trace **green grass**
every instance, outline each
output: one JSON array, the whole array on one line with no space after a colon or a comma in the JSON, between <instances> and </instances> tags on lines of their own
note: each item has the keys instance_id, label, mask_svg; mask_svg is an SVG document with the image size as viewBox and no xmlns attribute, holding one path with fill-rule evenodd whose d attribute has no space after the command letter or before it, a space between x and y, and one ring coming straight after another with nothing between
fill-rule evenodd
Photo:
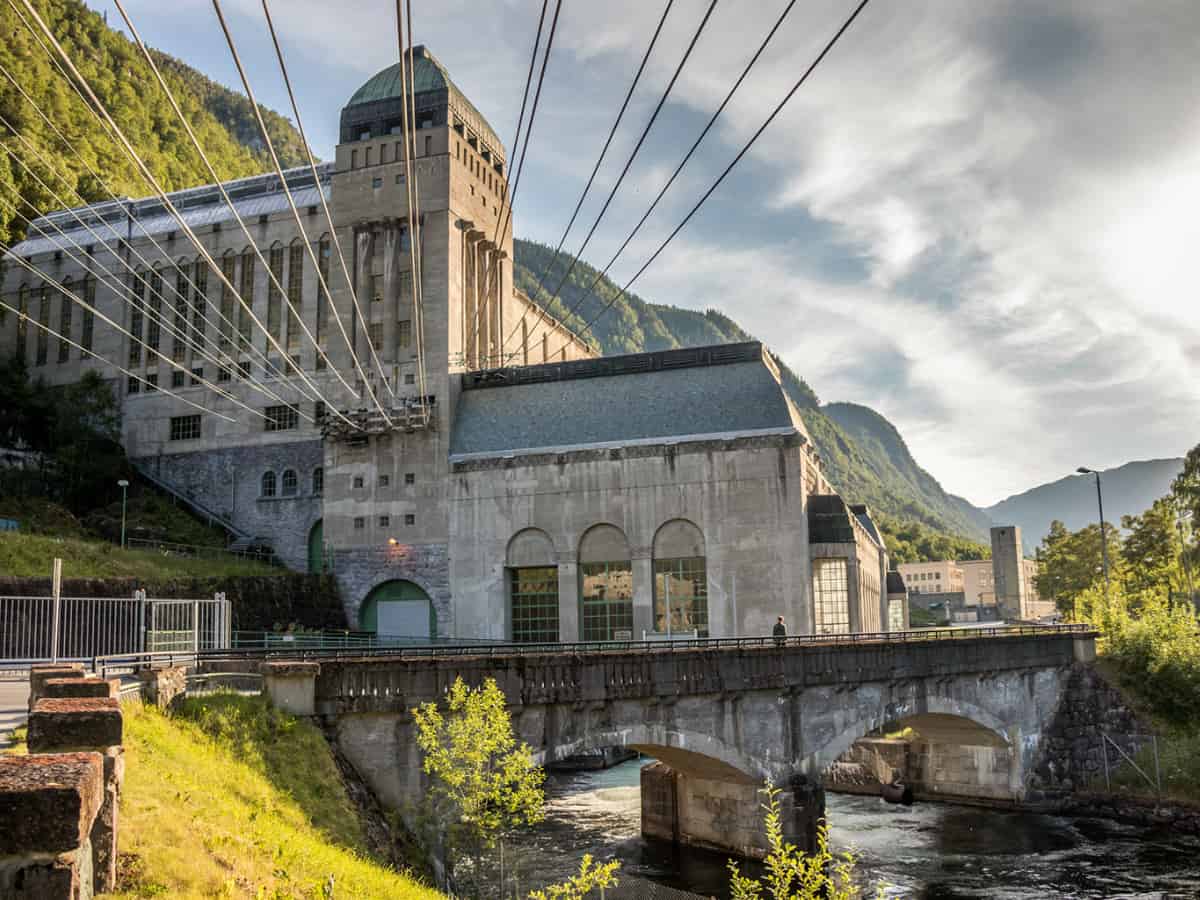
<instances>
[{"instance_id":1,"label":"green grass","mask_svg":"<svg viewBox=\"0 0 1200 900\"><path fill-rule=\"evenodd\" d=\"M168 554L154 550L123 550L110 543L71 538L60 538L3 531L0 535L0 573L13 576L50 576L54 557L63 558L63 577L68 578L134 577L147 580L189 576L202 577L225 577L282 574L284 570L261 563L231 556L196 558Z\"/></svg>"},{"instance_id":2,"label":"green grass","mask_svg":"<svg viewBox=\"0 0 1200 900\"><path fill-rule=\"evenodd\" d=\"M186 700L179 712L169 717L150 707L126 705L126 777L121 809L122 891L109 897L131 898L154 897L188 898L215 897L320 898L332 875L335 897L421 899L443 896L370 857L357 814L344 789L325 739L312 724L274 711L259 697L219 695Z\"/></svg>"}]
</instances>

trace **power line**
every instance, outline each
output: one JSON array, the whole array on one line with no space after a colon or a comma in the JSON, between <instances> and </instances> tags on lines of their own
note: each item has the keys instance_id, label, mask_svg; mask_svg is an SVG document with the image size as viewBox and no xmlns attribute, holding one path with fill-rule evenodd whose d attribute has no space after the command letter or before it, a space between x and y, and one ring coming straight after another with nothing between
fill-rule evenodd
<instances>
[{"instance_id":1,"label":"power line","mask_svg":"<svg viewBox=\"0 0 1200 900\"><path fill-rule=\"evenodd\" d=\"M760 136L765 131L811 74L824 59L870 1L862 0L792 87L738 153L676 227L635 274L620 290L584 327L581 334L591 329L597 320L621 298L641 275L658 257L716 190L728 175L749 151Z\"/></svg>"},{"instance_id":2,"label":"power line","mask_svg":"<svg viewBox=\"0 0 1200 900\"><path fill-rule=\"evenodd\" d=\"M573 226L598 173L617 131L664 26L675 0L668 0L661 17L632 80L590 175L550 260L542 274L537 280L535 294L544 287L543 281L552 269ZM509 338L518 331L529 312L527 308L510 333ZM507 337L500 347L501 357L508 342ZM534 323L534 327L542 321L540 318Z\"/></svg>"},{"instance_id":3,"label":"power line","mask_svg":"<svg viewBox=\"0 0 1200 900\"><path fill-rule=\"evenodd\" d=\"M205 407L186 397L152 383L145 378L96 353L88 348L55 330L0 299L0 307L16 314L19 320L31 323L48 334L78 349L89 356L154 390L167 394L200 411L214 415L231 423L238 421L227 415Z\"/></svg>"},{"instance_id":4,"label":"power line","mask_svg":"<svg viewBox=\"0 0 1200 900\"><path fill-rule=\"evenodd\" d=\"M86 160L72 142L45 113L38 102L31 97L8 70L0 64L0 70L17 89L47 125L72 152L85 168L105 189L112 201L119 204L125 204L111 186ZM70 86L85 108L100 125L107 130L107 125L40 37L13 0L8 0L9 4L54 66ZM261 360L265 370L282 379L285 375L252 341L246 340L241 347L257 360ZM136 216L130 215L129 219L166 260L171 260L170 255ZM217 305L208 300L205 293L206 301L230 327L233 332L239 332L238 327L220 311ZM289 387L308 399L315 399L314 395L294 382L288 382ZM148 267L152 264L128 241L126 247ZM189 275L185 281L194 293L202 293L193 279ZM9 129L42 159L42 155L9 125ZM231 294L245 307L245 302L236 291ZM59 174L59 180L68 181ZM178 295L178 288L171 288ZM90 205L85 199L84 205Z\"/></svg>"},{"instance_id":5,"label":"power line","mask_svg":"<svg viewBox=\"0 0 1200 900\"><path fill-rule=\"evenodd\" d=\"M518 192L525 159L532 134L532 130L556 31L563 0L556 0L556 5L539 74L525 140L521 149L515 176L512 181L512 189L508 196L508 202L505 211L504 225L497 233L500 237L507 233L513 207ZM471 340L464 348L472 347L477 335L477 329L473 326Z\"/></svg>"},{"instance_id":6,"label":"power line","mask_svg":"<svg viewBox=\"0 0 1200 900\"><path fill-rule=\"evenodd\" d=\"M557 296L578 263L580 257L590 242L632 165L665 104L706 26L719 0L712 0L693 36L686 50L628 159L581 245L573 256L572 260L550 297ZM539 317L535 322L535 327L545 316L544 306L539 313ZM574 304L562 317L565 322L574 308ZM549 266L543 276L549 273Z\"/></svg>"},{"instance_id":7,"label":"power line","mask_svg":"<svg viewBox=\"0 0 1200 900\"><path fill-rule=\"evenodd\" d=\"M240 300L251 317L265 333L268 339L283 356L287 355L236 290L175 206L168 195L107 110L33 6L30 0L22 0L27 10L76 80L86 91L89 99L107 123L112 133L152 187L165 207L217 276ZM216 186L226 200L243 230L251 241L250 235L222 184L218 180ZM296 366L295 370L323 400L323 395L302 368ZM359 427L346 418L335 408L331 408L333 413L344 419L353 429ZM215 173L197 141L197 147L215 177ZM282 293L282 288L267 267L268 273ZM260 259L261 255L256 246L251 245ZM184 120L185 128L191 129Z\"/></svg>"},{"instance_id":8,"label":"power line","mask_svg":"<svg viewBox=\"0 0 1200 900\"><path fill-rule=\"evenodd\" d=\"M592 295L600 281L608 272L643 226L680 174L717 121L769 44L795 5L796 0L790 0L739 76L666 182L656 196L641 218L602 270L596 276L591 284L574 306L577 310Z\"/></svg>"}]
</instances>

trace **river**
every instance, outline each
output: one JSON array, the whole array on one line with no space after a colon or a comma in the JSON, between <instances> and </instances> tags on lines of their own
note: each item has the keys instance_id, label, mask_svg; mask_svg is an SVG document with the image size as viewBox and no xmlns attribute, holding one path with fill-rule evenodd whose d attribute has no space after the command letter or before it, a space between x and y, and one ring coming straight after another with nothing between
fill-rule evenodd
<instances>
[{"instance_id":1,"label":"river","mask_svg":"<svg viewBox=\"0 0 1200 900\"><path fill-rule=\"evenodd\" d=\"M885 884L887 897L950 900L961 898L997 898L1001 900L1047 900L1053 898L1173 897L1200 898L1200 840L1096 819L1078 819L928 803L906 808L888 805L875 798L828 794L827 809L834 849L855 848L860 855L859 872L866 885ZM548 806L546 821L521 839L513 855L524 860L525 878L534 885L561 880L574 872L584 852L621 860L624 873L707 896L728 897L726 859L718 854L673 848L646 841L640 836L639 762L633 761L602 772L549 776L546 787Z\"/></svg>"}]
</instances>

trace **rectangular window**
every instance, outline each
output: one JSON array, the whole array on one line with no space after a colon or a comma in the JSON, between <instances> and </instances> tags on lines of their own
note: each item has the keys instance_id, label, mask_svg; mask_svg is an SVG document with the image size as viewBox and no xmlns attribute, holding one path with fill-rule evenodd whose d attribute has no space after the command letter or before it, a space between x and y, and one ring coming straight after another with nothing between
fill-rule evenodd
<instances>
[{"instance_id":1,"label":"rectangular window","mask_svg":"<svg viewBox=\"0 0 1200 900\"><path fill-rule=\"evenodd\" d=\"M382 274L373 274L371 277L371 301L374 303L382 302L383 296L383 290L384 278Z\"/></svg>"},{"instance_id":2,"label":"rectangular window","mask_svg":"<svg viewBox=\"0 0 1200 900\"><path fill-rule=\"evenodd\" d=\"M325 355L327 344L326 326L329 307L329 297L326 291L329 283L330 272L331 242L326 236L319 241L317 258L319 272L315 339L318 346L315 365L317 370L324 370L327 366Z\"/></svg>"},{"instance_id":3,"label":"rectangular window","mask_svg":"<svg viewBox=\"0 0 1200 900\"><path fill-rule=\"evenodd\" d=\"M223 278L221 286L220 301L219 346L223 349L228 349L231 345L234 326L234 291L229 287L235 284L236 257L232 253L228 253L221 259L221 270Z\"/></svg>"},{"instance_id":4,"label":"rectangular window","mask_svg":"<svg viewBox=\"0 0 1200 900\"><path fill-rule=\"evenodd\" d=\"M397 323L397 342L400 347L406 348L410 346L412 337L410 320L402 320Z\"/></svg>"},{"instance_id":5,"label":"rectangular window","mask_svg":"<svg viewBox=\"0 0 1200 900\"><path fill-rule=\"evenodd\" d=\"M414 373L406 373L404 377L404 383L407 385L411 385L415 384L415 377Z\"/></svg>"},{"instance_id":6,"label":"rectangular window","mask_svg":"<svg viewBox=\"0 0 1200 900\"><path fill-rule=\"evenodd\" d=\"M405 485L410 485L410 486L415 484L415 473L406 473L404 477L405 477Z\"/></svg>"},{"instance_id":7,"label":"rectangular window","mask_svg":"<svg viewBox=\"0 0 1200 900\"><path fill-rule=\"evenodd\" d=\"M94 311L86 307L83 312L80 343L85 351L92 351L94 327ZM96 279L89 276L84 283L84 300L89 306L94 307L95 301Z\"/></svg>"},{"instance_id":8,"label":"rectangular window","mask_svg":"<svg viewBox=\"0 0 1200 900\"><path fill-rule=\"evenodd\" d=\"M282 246L275 246L270 249L268 260L271 277L268 282L267 330L271 337L278 341L281 335L281 301L280 286L283 282L284 252Z\"/></svg>"},{"instance_id":9,"label":"rectangular window","mask_svg":"<svg viewBox=\"0 0 1200 900\"><path fill-rule=\"evenodd\" d=\"M390 476L385 474L379 476L379 487L386 487L390 485Z\"/></svg>"},{"instance_id":10,"label":"rectangular window","mask_svg":"<svg viewBox=\"0 0 1200 900\"><path fill-rule=\"evenodd\" d=\"M395 184L400 185L404 184L405 180L405 173L398 173L395 177Z\"/></svg>"},{"instance_id":11,"label":"rectangular window","mask_svg":"<svg viewBox=\"0 0 1200 900\"><path fill-rule=\"evenodd\" d=\"M203 367L198 367L191 370L190 386L195 386L199 385L204 376L203 371Z\"/></svg>"},{"instance_id":12,"label":"rectangular window","mask_svg":"<svg viewBox=\"0 0 1200 900\"><path fill-rule=\"evenodd\" d=\"M162 295L162 276L158 269L153 269L150 274L147 304L150 314L148 318L146 343L152 350L159 350L163 299Z\"/></svg>"},{"instance_id":13,"label":"rectangular window","mask_svg":"<svg viewBox=\"0 0 1200 900\"><path fill-rule=\"evenodd\" d=\"M657 632L674 634L696 632L699 637L708 637L707 581L705 557L690 558L654 559L654 627Z\"/></svg>"},{"instance_id":14,"label":"rectangular window","mask_svg":"<svg viewBox=\"0 0 1200 900\"><path fill-rule=\"evenodd\" d=\"M582 626L582 639L586 641L633 640L632 588L632 573L630 560L616 562L603 562L583 563L579 565L581 588Z\"/></svg>"},{"instance_id":15,"label":"rectangular window","mask_svg":"<svg viewBox=\"0 0 1200 900\"><path fill-rule=\"evenodd\" d=\"M239 372L243 378L248 379L251 377L251 363L248 361L241 361L238 365Z\"/></svg>"},{"instance_id":16,"label":"rectangular window","mask_svg":"<svg viewBox=\"0 0 1200 900\"><path fill-rule=\"evenodd\" d=\"M296 429L299 421L298 410L293 406L285 405L267 407L264 412L266 417L265 422L265 430L269 432Z\"/></svg>"},{"instance_id":17,"label":"rectangular window","mask_svg":"<svg viewBox=\"0 0 1200 900\"><path fill-rule=\"evenodd\" d=\"M511 623L512 641L519 643L540 643L557 642L559 638L559 615L558 572L557 567L528 567L510 569L511 605Z\"/></svg>"},{"instance_id":18,"label":"rectangular window","mask_svg":"<svg viewBox=\"0 0 1200 900\"><path fill-rule=\"evenodd\" d=\"M179 370L172 370L171 375L171 388L182 388L184 384L184 373Z\"/></svg>"},{"instance_id":19,"label":"rectangular window","mask_svg":"<svg viewBox=\"0 0 1200 900\"><path fill-rule=\"evenodd\" d=\"M354 476L352 483L354 489L362 489L365 483L363 476Z\"/></svg>"},{"instance_id":20,"label":"rectangular window","mask_svg":"<svg viewBox=\"0 0 1200 900\"><path fill-rule=\"evenodd\" d=\"M50 323L50 288L43 283L40 295L38 321L43 325L48 327ZM48 331L40 327L37 331L36 344L36 365L46 365L48 352Z\"/></svg>"},{"instance_id":21,"label":"rectangular window","mask_svg":"<svg viewBox=\"0 0 1200 900\"><path fill-rule=\"evenodd\" d=\"M378 519L379 527L384 528L390 527L390 516L386 515L380 515Z\"/></svg>"},{"instance_id":22,"label":"rectangular window","mask_svg":"<svg viewBox=\"0 0 1200 900\"><path fill-rule=\"evenodd\" d=\"M372 185L373 189L381 189L383 185L383 177L374 177L372 180Z\"/></svg>"},{"instance_id":23,"label":"rectangular window","mask_svg":"<svg viewBox=\"0 0 1200 900\"><path fill-rule=\"evenodd\" d=\"M171 417L170 422L170 441L199 439L201 435L201 418L199 414L185 416Z\"/></svg>"},{"instance_id":24,"label":"rectangular window","mask_svg":"<svg viewBox=\"0 0 1200 900\"><path fill-rule=\"evenodd\" d=\"M58 363L66 363L69 359L70 345L69 340L71 331L73 299L69 292L65 292L60 295L61 300L60 313L60 336L58 348ZM65 285L70 290L71 284Z\"/></svg>"},{"instance_id":25,"label":"rectangular window","mask_svg":"<svg viewBox=\"0 0 1200 900\"><path fill-rule=\"evenodd\" d=\"M815 609L815 631L819 634L833 634L850 633L848 578L848 564L845 558L818 559L813 559L813 593Z\"/></svg>"},{"instance_id":26,"label":"rectangular window","mask_svg":"<svg viewBox=\"0 0 1200 900\"><path fill-rule=\"evenodd\" d=\"M146 388L146 392L148 393L157 391L158 379L157 373L148 373L145 378Z\"/></svg>"},{"instance_id":27,"label":"rectangular window","mask_svg":"<svg viewBox=\"0 0 1200 900\"><path fill-rule=\"evenodd\" d=\"M376 352L382 350L383 340L382 323L371 323L368 328L368 333L371 344Z\"/></svg>"},{"instance_id":28,"label":"rectangular window","mask_svg":"<svg viewBox=\"0 0 1200 900\"><path fill-rule=\"evenodd\" d=\"M372 149L369 147L364 149L364 165L369 168L372 164Z\"/></svg>"},{"instance_id":29,"label":"rectangular window","mask_svg":"<svg viewBox=\"0 0 1200 900\"><path fill-rule=\"evenodd\" d=\"M127 386L126 390L127 394L136 394L140 392L141 387L141 383L135 376L129 376L127 379Z\"/></svg>"},{"instance_id":30,"label":"rectangular window","mask_svg":"<svg viewBox=\"0 0 1200 900\"><path fill-rule=\"evenodd\" d=\"M353 526L355 530L360 530L365 528L365 517L355 517L353 521Z\"/></svg>"},{"instance_id":31,"label":"rectangular window","mask_svg":"<svg viewBox=\"0 0 1200 900\"><path fill-rule=\"evenodd\" d=\"M240 338L244 347L250 347L253 323L250 308L254 302L255 265L256 259L252 251L248 250L242 254L240 286L239 293L243 302L239 305L239 316L238 321Z\"/></svg>"},{"instance_id":32,"label":"rectangular window","mask_svg":"<svg viewBox=\"0 0 1200 900\"><path fill-rule=\"evenodd\" d=\"M320 426L324 424L326 416L326 405L324 401L315 401L314 406L314 421L317 426Z\"/></svg>"},{"instance_id":33,"label":"rectangular window","mask_svg":"<svg viewBox=\"0 0 1200 900\"><path fill-rule=\"evenodd\" d=\"M415 514L405 514L404 520L404 524L407 526L415 525L415 521L416 519Z\"/></svg>"},{"instance_id":34,"label":"rectangular window","mask_svg":"<svg viewBox=\"0 0 1200 900\"><path fill-rule=\"evenodd\" d=\"M198 260L194 267L192 282L193 286L193 310L192 314L193 330L193 340L198 342L205 336L206 326L204 311L207 301L207 285L208 269L207 265Z\"/></svg>"},{"instance_id":35,"label":"rectangular window","mask_svg":"<svg viewBox=\"0 0 1200 900\"><path fill-rule=\"evenodd\" d=\"M217 383L223 383L231 381L231 373L229 369L224 367L218 368L217 377Z\"/></svg>"},{"instance_id":36,"label":"rectangular window","mask_svg":"<svg viewBox=\"0 0 1200 900\"><path fill-rule=\"evenodd\" d=\"M357 150L351 149L350 168L353 169L357 168L358 162L358 154Z\"/></svg>"}]
</instances>

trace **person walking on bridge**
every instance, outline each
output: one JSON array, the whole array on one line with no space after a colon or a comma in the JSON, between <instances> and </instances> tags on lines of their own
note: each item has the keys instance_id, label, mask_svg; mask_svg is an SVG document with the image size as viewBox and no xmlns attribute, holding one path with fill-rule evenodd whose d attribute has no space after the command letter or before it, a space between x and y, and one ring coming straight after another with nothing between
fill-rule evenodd
<instances>
[{"instance_id":1,"label":"person walking on bridge","mask_svg":"<svg viewBox=\"0 0 1200 900\"><path fill-rule=\"evenodd\" d=\"M782 644L787 635L787 631L784 616L778 616L777 621L773 628L773 636L778 644Z\"/></svg>"}]
</instances>

